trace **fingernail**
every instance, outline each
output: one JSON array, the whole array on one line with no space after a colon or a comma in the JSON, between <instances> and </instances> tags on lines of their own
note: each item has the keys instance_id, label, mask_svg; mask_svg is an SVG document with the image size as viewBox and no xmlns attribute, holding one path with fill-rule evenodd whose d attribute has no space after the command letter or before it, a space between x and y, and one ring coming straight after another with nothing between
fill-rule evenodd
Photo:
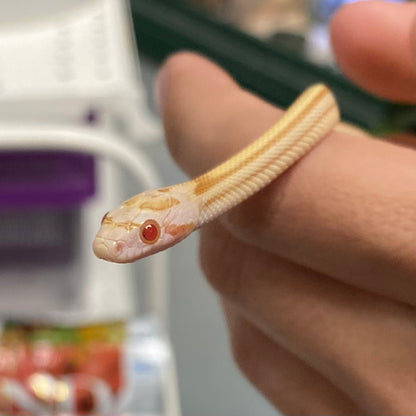
<instances>
[{"instance_id":1,"label":"fingernail","mask_svg":"<svg viewBox=\"0 0 416 416\"><path fill-rule=\"evenodd\" d=\"M167 66L166 64L161 67L156 77L155 84L155 101L158 108L159 112L162 112L163 104L163 103L165 96L167 80L167 76L168 70L167 71Z\"/></svg>"}]
</instances>

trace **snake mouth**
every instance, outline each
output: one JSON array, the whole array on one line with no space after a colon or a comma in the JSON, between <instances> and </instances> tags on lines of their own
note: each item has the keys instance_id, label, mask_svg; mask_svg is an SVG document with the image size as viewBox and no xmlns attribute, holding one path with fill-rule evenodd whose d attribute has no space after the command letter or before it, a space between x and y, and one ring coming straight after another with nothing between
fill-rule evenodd
<instances>
[{"instance_id":1,"label":"snake mouth","mask_svg":"<svg viewBox=\"0 0 416 416\"><path fill-rule=\"evenodd\" d=\"M94 253L98 258L109 261L119 263L124 263L120 257L125 245L123 242L121 242L107 238L105 238L97 235L93 243L93 249Z\"/></svg>"},{"instance_id":2,"label":"snake mouth","mask_svg":"<svg viewBox=\"0 0 416 416\"><path fill-rule=\"evenodd\" d=\"M97 236L94 240L93 245L93 249L94 253L98 258L106 260L109 260L110 258L109 248L105 243L106 240L101 237Z\"/></svg>"},{"instance_id":3,"label":"snake mouth","mask_svg":"<svg viewBox=\"0 0 416 416\"><path fill-rule=\"evenodd\" d=\"M123 254L126 248L126 244L122 241L113 240L113 239L96 236L93 243L93 251L96 256L97 257L104 260L115 263L125 263L129 262Z\"/></svg>"}]
</instances>

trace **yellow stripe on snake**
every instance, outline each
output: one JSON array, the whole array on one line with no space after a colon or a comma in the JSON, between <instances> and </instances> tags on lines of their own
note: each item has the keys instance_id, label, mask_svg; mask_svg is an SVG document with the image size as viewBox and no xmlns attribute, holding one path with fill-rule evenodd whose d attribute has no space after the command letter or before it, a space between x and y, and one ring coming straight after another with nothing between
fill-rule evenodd
<instances>
[{"instance_id":1,"label":"yellow stripe on snake","mask_svg":"<svg viewBox=\"0 0 416 416\"><path fill-rule=\"evenodd\" d=\"M270 183L309 151L317 142L328 134L339 121L339 111L334 96L324 85L318 84L307 89L289 108L276 124L250 145L217 167L198 177L184 183L165 188L143 192L127 200L118 208L108 213L103 217L100 229L93 243L94 252L99 258L118 263L132 262L165 249L182 240L193 231L216 218L251 196Z\"/></svg>"}]
</instances>

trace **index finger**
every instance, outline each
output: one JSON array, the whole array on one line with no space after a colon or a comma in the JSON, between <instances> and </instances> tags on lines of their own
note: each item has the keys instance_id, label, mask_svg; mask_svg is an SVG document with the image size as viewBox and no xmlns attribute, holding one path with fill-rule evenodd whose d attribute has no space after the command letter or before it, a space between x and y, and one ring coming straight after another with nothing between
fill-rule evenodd
<instances>
[{"instance_id":1,"label":"index finger","mask_svg":"<svg viewBox=\"0 0 416 416\"><path fill-rule=\"evenodd\" d=\"M352 135L335 131L278 180L223 217L228 228L242 239L307 267L357 286L406 302L413 303L415 286L414 231L415 196L414 151L368 138L363 135ZM227 74L213 64L200 57L190 54L179 54L168 61L161 74L160 101L169 145L175 158L185 171L192 176L200 174L231 156L256 138L279 118L281 111L239 88Z\"/></svg>"}]
</instances>

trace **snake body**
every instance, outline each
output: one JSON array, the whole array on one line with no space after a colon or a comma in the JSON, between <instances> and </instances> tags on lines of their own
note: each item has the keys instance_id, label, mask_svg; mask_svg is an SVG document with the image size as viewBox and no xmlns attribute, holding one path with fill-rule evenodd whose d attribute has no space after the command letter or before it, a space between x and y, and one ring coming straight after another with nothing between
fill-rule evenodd
<instances>
[{"instance_id":1,"label":"snake body","mask_svg":"<svg viewBox=\"0 0 416 416\"><path fill-rule=\"evenodd\" d=\"M106 214L102 220L101 227L94 241L93 248L96 255L106 260L119 263L132 262L172 246L183 239L196 229L213 220L265 187L309 151L317 142L328 134L339 121L339 110L334 97L327 87L320 83L305 90L276 123L253 143L217 167L198 177L186 182L166 188L143 192L127 200L118 208Z\"/></svg>"}]
</instances>

